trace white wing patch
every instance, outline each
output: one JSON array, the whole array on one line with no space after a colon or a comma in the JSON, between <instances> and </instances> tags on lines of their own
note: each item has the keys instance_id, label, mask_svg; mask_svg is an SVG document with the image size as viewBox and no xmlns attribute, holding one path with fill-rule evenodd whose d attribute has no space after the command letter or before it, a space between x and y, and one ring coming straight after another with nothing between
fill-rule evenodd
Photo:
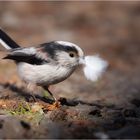
<instances>
[{"instance_id":1,"label":"white wing patch","mask_svg":"<svg viewBox=\"0 0 140 140\"><path fill-rule=\"evenodd\" d=\"M83 70L84 70L84 73L87 79L93 81L99 80L98 79L106 69L108 65L107 61L106 61L102 59L97 55L93 56L86 56L85 59L85 66Z\"/></svg>"},{"instance_id":2,"label":"white wing patch","mask_svg":"<svg viewBox=\"0 0 140 140\"><path fill-rule=\"evenodd\" d=\"M0 44L6 48L8 50L12 49L11 48L10 46L5 43L1 38L0 40Z\"/></svg>"},{"instance_id":3,"label":"white wing patch","mask_svg":"<svg viewBox=\"0 0 140 140\"><path fill-rule=\"evenodd\" d=\"M26 48L13 51L13 54L18 54L16 55L20 54L18 55L22 54L29 55L36 54L36 49L32 47L30 48Z\"/></svg>"}]
</instances>

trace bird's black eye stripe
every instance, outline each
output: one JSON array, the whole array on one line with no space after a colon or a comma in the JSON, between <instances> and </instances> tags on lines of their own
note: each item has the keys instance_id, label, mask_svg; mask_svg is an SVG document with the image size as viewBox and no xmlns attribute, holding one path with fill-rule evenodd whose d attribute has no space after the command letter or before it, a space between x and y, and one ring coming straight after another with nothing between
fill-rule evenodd
<instances>
[{"instance_id":1,"label":"bird's black eye stripe","mask_svg":"<svg viewBox=\"0 0 140 140\"><path fill-rule=\"evenodd\" d=\"M69 53L70 52L75 52L73 53L78 54L78 52L76 48L75 47L65 46L59 44L54 42L48 42L50 43L45 43L40 45L40 47L44 47L43 48L42 50L46 52L50 55L51 58L54 58L55 56L56 51L64 51Z\"/></svg>"},{"instance_id":2,"label":"bird's black eye stripe","mask_svg":"<svg viewBox=\"0 0 140 140\"><path fill-rule=\"evenodd\" d=\"M65 46L64 51L69 52L75 52L77 55L78 52L75 47L73 47Z\"/></svg>"}]
</instances>

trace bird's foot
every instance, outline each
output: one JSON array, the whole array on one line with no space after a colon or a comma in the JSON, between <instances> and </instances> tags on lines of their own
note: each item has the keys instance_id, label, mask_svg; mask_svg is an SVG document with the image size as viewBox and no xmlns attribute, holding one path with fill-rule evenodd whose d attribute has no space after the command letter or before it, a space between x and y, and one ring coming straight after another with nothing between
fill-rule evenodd
<instances>
[{"instance_id":1,"label":"bird's foot","mask_svg":"<svg viewBox=\"0 0 140 140\"><path fill-rule=\"evenodd\" d=\"M51 91L44 91L44 98L52 100L53 104L54 103L58 100L53 96L53 94L49 92Z\"/></svg>"},{"instance_id":2,"label":"bird's foot","mask_svg":"<svg viewBox=\"0 0 140 140\"><path fill-rule=\"evenodd\" d=\"M47 105L47 110L50 111L57 109L60 107L61 107L61 103L58 101L56 101L52 104Z\"/></svg>"}]
</instances>

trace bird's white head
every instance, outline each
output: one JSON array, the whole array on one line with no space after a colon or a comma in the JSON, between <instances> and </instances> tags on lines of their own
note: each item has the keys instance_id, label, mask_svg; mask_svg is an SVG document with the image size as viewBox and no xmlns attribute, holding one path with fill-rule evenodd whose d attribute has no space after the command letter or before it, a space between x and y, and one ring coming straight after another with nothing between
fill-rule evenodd
<instances>
[{"instance_id":1,"label":"bird's white head","mask_svg":"<svg viewBox=\"0 0 140 140\"><path fill-rule=\"evenodd\" d=\"M58 44L59 48L58 52L57 50L56 53L59 63L62 63L60 64L68 66L72 67L79 66L77 65L81 64L82 59L84 62L84 53L82 49L78 46L75 44L69 42L61 41L55 41L56 44Z\"/></svg>"}]
</instances>

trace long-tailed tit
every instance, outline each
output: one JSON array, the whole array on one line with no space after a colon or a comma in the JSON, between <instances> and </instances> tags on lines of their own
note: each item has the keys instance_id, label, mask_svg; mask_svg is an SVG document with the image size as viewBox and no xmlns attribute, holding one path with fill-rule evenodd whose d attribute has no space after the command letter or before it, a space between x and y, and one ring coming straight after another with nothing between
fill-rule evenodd
<instances>
[{"instance_id":1,"label":"long-tailed tit","mask_svg":"<svg viewBox=\"0 0 140 140\"><path fill-rule=\"evenodd\" d=\"M69 77L74 71L78 66L82 64L85 65L84 70L85 76L89 79L93 81L98 80L96 79L100 76L107 66L107 62L103 60L97 56L84 56L83 50L78 46L74 44L69 42L59 41L54 41L47 43L42 44L35 47L23 48L21 47L10 38L5 32L0 29L0 43L8 50L8 54L3 58L6 59L10 59L15 61L17 65L18 75L19 73L20 78L26 82L27 83L32 83L40 86L44 88L52 95L52 94L48 89L49 86L61 82Z\"/></svg>"}]
</instances>

